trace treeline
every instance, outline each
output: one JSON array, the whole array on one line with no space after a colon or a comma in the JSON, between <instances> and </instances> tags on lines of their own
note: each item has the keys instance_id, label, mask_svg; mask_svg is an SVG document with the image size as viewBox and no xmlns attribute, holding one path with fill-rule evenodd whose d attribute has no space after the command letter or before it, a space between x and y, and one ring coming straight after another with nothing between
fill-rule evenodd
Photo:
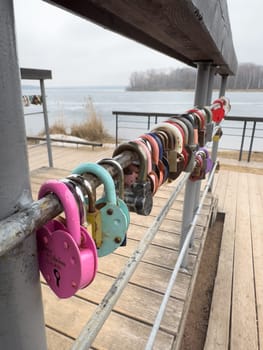
<instances>
[{"instance_id":1,"label":"treeline","mask_svg":"<svg viewBox=\"0 0 263 350\"><path fill-rule=\"evenodd\" d=\"M197 73L196 69L186 67L188 68L180 68L168 71L151 69L144 72L133 72L130 77L130 83L126 90L130 91L141 91L145 90L149 91L168 90L186 90L195 88L196 73ZM250 63L244 63L239 65L236 75L228 77L227 89L263 89L263 66ZM220 88L220 76L216 75L214 83L214 88Z\"/></svg>"}]
</instances>

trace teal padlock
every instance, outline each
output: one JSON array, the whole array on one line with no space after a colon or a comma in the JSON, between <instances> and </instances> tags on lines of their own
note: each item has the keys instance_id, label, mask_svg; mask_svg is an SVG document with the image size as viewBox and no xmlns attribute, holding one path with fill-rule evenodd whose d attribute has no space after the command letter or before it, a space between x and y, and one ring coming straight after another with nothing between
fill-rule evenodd
<instances>
[{"instance_id":1,"label":"teal padlock","mask_svg":"<svg viewBox=\"0 0 263 350\"><path fill-rule=\"evenodd\" d=\"M118 205L123 211L126 217L127 221L127 231L130 223L130 215L129 210L125 202L124 201L124 173L122 168L120 164L115 160L111 158L105 158L97 162L98 164L103 165L109 165L116 169L117 171L117 186L115 186L117 194L117 201ZM125 247L126 243L127 237L125 237L125 238L121 245ZM103 201L103 198L99 200L99 201Z\"/></svg>"},{"instance_id":2,"label":"teal padlock","mask_svg":"<svg viewBox=\"0 0 263 350\"><path fill-rule=\"evenodd\" d=\"M101 216L102 242L101 246L98 249L98 256L100 257L105 256L111 253L115 250L121 245L124 240L126 236L127 226L127 218L125 214L119 205L117 199L115 191L115 186L113 180L111 176L105 168L98 164L94 163L82 163L71 172L74 174L79 174L83 176L90 174L95 176L101 181L104 186L104 196L100 199L96 201L96 208L100 210Z\"/></svg>"}]
</instances>

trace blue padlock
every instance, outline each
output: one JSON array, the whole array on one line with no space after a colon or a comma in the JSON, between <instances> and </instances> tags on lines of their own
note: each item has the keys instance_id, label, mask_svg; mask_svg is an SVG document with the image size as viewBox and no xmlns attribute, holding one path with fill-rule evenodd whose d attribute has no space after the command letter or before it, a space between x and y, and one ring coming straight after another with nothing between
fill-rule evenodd
<instances>
[{"instance_id":1,"label":"blue padlock","mask_svg":"<svg viewBox=\"0 0 263 350\"><path fill-rule=\"evenodd\" d=\"M117 170L117 184L116 188L117 192L117 201L118 205L123 211L126 216L127 220L127 231L130 223L130 215L129 210L125 202L124 201L124 173L122 168L120 164L115 160L111 158L105 158L97 162L98 164L103 165L103 164L112 166L113 167ZM121 245L122 246L126 246L127 241L127 237L126 236L124 240ZM104 198L100 199L103 200L103 199Z\"/></svg>"},{"instance_id":2,"label":"blue padlock","mask_svg":"<svg viewBox=\"0 0 263 350\"><path fill-rule=\"evenodd\" d=\"M118 204L118 203L115 191L115 186L113 180L111 176L105 168L98 164L94 163L82 163L71 172L74 174L79 174L83 176L88 173L93 175L100 179L100 180L104 186L104 190L105 194L102 198L96 201L96 208L100 210L101 215L102 239L102 243L98 250L98 256L100 257L105 256L111 253L121 245L124 240L126 236L127 226L127 218L121 207Z\"/></svg>"}]
</instances>

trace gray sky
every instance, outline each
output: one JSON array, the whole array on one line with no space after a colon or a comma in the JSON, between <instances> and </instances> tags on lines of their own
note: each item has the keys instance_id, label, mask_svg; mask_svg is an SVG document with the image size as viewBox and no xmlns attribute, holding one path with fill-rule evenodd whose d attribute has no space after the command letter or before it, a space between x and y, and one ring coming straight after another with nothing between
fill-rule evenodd
<instances>
[{"instance_id":1,"label":"gray sky","mask_svg":"<svg viewBox=\"0 0 263 350\"><path fill-rule=\"evenodd\" d=\"M130 74L135 71L144 71L151 68L158 69L175 68L185 66L180 62L126 38L104 29L92 23L44 2L40 0L14 0L19 63L21 67L32 68L51 69L53 73L53 80L48 82L48 86L111 85L128 85ZM263 0L228 0L228 4L233 36L238 62L251 62L263 65L263 51L262 44L263 27L262 22Z\"/></svg>"}]
</instances>

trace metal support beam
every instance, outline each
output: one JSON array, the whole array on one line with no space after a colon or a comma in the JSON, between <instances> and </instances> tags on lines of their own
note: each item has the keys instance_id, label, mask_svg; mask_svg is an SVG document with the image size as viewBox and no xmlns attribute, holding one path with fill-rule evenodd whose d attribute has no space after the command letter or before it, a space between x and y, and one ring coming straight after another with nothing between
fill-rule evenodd
<instances>
[{"instance_id":1,"label":"metal support beam","mask_svg":"<svg viewBox=\"0 0 263 350\"><path fill-rule=\"evenodd\" d=\"M0 97L0 127L1 131L0 148L1 171L0 176L1 189L0 212L0 221L20 209L31 205L32 200L30 188L24 119L21 98L20 73L18 63L16 48L13 1L7 0L1 0L0 5L0 83L2 87ZM1 349L10 350L16 349L25 350L46 350L45 330L36 248L35 235L31 235L8 253L0 257L0 339Z\"/></svg>"},{"instance_id":2,"label":"metal support beam","mask_svg":"<svg viewBox=\"0 0 263 350\"><path fill-rule=\"evenodd\" d=\"M45 91L44 80L42 79L40 79L40 86L42 99L43 107L44 120L46 137L47 142L47 146L49 163L49 167L53 167L53 160L51 147L51 143L49 131L48 114L47 109L46 96Z\"/></svg>"},{"instance_id":3,"label":"metal support beam","mask_svg":"<svg viewBox=\"0 0 263 350\"><path fill-rule=\"evenodd\" d=\"M191 180L188 180L186 184L183 212L183 217L181 233L180 242L180 250L183 245L188 231L194 215L194 213L199 204L201 181L197 181L193 183ZM208 90L208 86L210 75L211 62L198 62L197 65L198 69L196 81L195 94L194 105L200 107L204 106L207 102ZM181 267L183 268L187 268L188 262L188 255L187 252L184 256Z\"/></svg>"},{"instance_id":4,"label":"metal support beam","mask_svg":"<svg viewBox=\"0 0 263 350\"><path fill-rule=\"evenodd\" d=\"M225 96L227 81L228 76L226 75L222 75L221 78L221 82L219 94L219 97L221 97ZM215 163L217 159L218 148L219 144L219 140L215 140L217 141L213 141L212 146L211 158L214 164L216 164ZM212 192L213 184L213 178L211 181L211 186L209 190L211 192ZM210 174L209 176L211 176Z\"/></svg>"},{"instance_id":5,"label":"metal support beam","mask_svg":"<svg viewBox=\"0 0 263 350\"><path fill-rule=\"evenodd\" d=\"M221 82L219 94L219 97L221 97L225 96L226 88L227 83L228 75L222 75L221 78Z\"/></svg>"}]
</instances>

